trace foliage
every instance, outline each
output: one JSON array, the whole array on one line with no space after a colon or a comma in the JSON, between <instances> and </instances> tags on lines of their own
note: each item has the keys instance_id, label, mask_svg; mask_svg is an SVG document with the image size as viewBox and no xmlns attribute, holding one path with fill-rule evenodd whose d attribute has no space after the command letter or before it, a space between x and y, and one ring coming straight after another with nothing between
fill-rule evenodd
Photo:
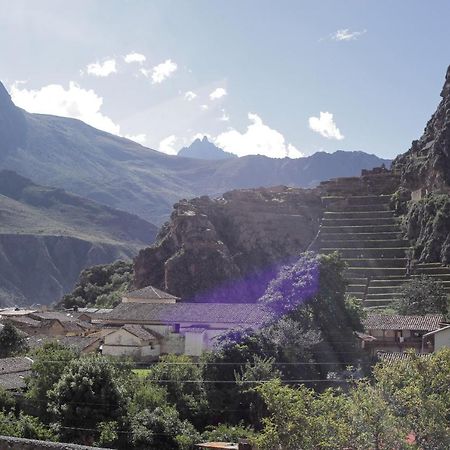
<instances>
[{"instance_id":1,"label":"foliage","mask_svg":"<svg viewBox=\"0 0 450 450\"><path fill-rule=\"evenodd\" d=\"M408 214L406 216L406 230L407 238L415 243L415 257L421 261L434 262L450 263L450 196L445 194L430 194L418 201L410 203Z\"/></svg>"},{"instance_id":2,"label":"foliage","mask_svg":"<svg viewBox=\"0 0 450 450\"><path fill-rule=\"evenodd\" d=\"M255 441L259 450L272 450L276 448L281 450L300 449L342 449L347 445L351 431L347 418L348 403L346 397L330 390L317 394L312 390L302 386L295 389L281 384L279 379L260 385L258 389L267 406L270 415L264 419L264 428L261 433L256 436Z\"/></svg>"},{"instance_id":3,"label":"foliage","mask_svg":"<svg viewBox=\"0 0 450 450\"><path fill-rule=\"evenodd\" d=\"M424 358L411 352L409 360L401 361L394 365L376 365L374 372L376 382L395 415L400 419L404 429L409 430L414 433L419 447L423 450L440 449L444 450L450 448L450 348L445 348L436 353Z\"/></svg>"},{"instance_id":4,"label":"foliage","mask_svg":"<svg viewBox=\"0 0 450 450\"><path fill-rule=\"evenodd\" d=\"M197 364L192 362L190 357L183 355L166 355L161 358L159 362L152 367L148 376L148 380L153 380L166 388L168 395L168 401L175 406L182 419L187 419L194 423L199 423L203 422L208 412L208 403L205 389L203 383L203 375L201 367Z\"/></svg>"},{"instance_id":5,"label":"foliage","mask_svg":"<svg viewBox=\"0 0 450 450\"><path fill-rule=\"evenodd\" d=\"M208 426L202 434L202 440L208 442L216 441L227 442L237 442L241 439L253 439L255 435L254 431L249 427L241 423L237 425L221 424L214 426Z\"/></svg>"},{"instance_id":6,"label":"foliage","mask_svg":"<svg viewBox=\"0 0 450 450\"><path fill-rule=\"evenodd\" d=\"M110 447L115 446L118 440L118 435L117 428L118 430L118 425L117 421L107 421L105 422L100 422L98 426L98 430L99 434L98 440L95 442L95 446L104 447Z\"/></svg>"},{"instance_id":7,"label":"foliage","mask_svg":"<svg viewBox=\"0 0 450 450\"><path fill-rule=\"evenodd\" d=\"M12 394L1 387L0 388L0 411L4 412L8 412L12 411L15 407L16 403L15 399Z\"/></svg>"},{"instance_id":8,"label":"foliage","mask_svg":"<svg viewBox=\"0 0 450 450\"><path fill-rule=\"evenodd\" d=\"M27 350L27 344L25 338L14 326L7 322L6 322L0 332L0 357L3 358L13 356L19 354Z\"/></svg>"},{"instance_id":9,"label":"foliage","mask_svg":"<svg viewBox=\"0 0 450 450\"><path fill-rule=\"evenodd\" d=\"M24 438L33 439L52 441L56 441L56 436L53 431L41 423L38 418L20 413L17 418L13 413L5 413L0 411L0 435L12 436Z\"/></svg>"},{"instance_id":10,"label":"foliage","mask_svg":"<svg viewBox=\"0 0 450 450\"><path fill-rule=\"evenodd\" d=\"M27 389L26 397L35 407L38 412L41 419L47 421L51 418L47 409L49 401L49 392L60 379L62 375L69 363L77 358L77 354L71 349L63 346L55 342L48 342L34 352L33 357L32 374L27 380Z\"/></svg>"},{"instance_id":11,"label":"foliage","mask_svg":"<svg viewBox=\"0 0 450 450\"><path fill-rule=\"evenodd\" d=\"M103 357L92 356L73 360L67 366L58 382L48 394L50 400L49 407L64 439L68 439L77 442L88 442L97 434L93 431L90 433L85 430L96 430L100 423L104 422L119 421L124 413L125 401L125 390L121 381L122 374L115 364Z\"/></svg>"},{"instance_id":12,"label":"foliage","mask_svg":"<svg viewBox=\"0 0 450 450\"><path fill-rule=\"evenodd\" d=\"M358 450L366 450L367 448L380 449L399 449L404 447L407 431L402 429L400 421L395 415L378 386L373 386L366 382L362 381L350 392L348 414L351 431L351 436L349 440L354 448Z\"/></svg>"},{"instance_id":13,"label":"foliage","mask_svg":"<svg viewBox=\"0 0 450 450\"><path fill-rule=\"evenodd\" d=\"M259 450L322 449L390 450L419 448L423 450L444 450L450 448L450 356L450 349L446 348L425 357L411 353L407 359L389 364L378 364L375 369L373 383L358 381L346 392L331 388L319 393L302 385L295 388L284 385L278 379L260 385L257 389L266 404L269 414L263 421L264 429L253 438Z\"/></svg>"},{"instance_id":14,"label":"foliage","mask_svg":"<svg viewBox=\"0 0 450 450\"><path fill-rule=\"evenodd\" d=\"M60 305L66 308L94 306L105 308L111 308L120 303L121 295L127 291L133 278L133 270L132 263L121 261L117 261L111 264L93 266L83 270L73 291L62 298Z\"/></svg>"},{"instance_id":15,"label":"foliage","mask_svg":"<svg viewBox=\"0 0 450 450\"><path fill-rule=\"evenodd\" d=\"M404 284L399 292L399 296L394 305L399 314L422 315L435 313L447 316L449 309L449 300L442 281L423 275L417 278L412 278L409 282Z\"/></svg>"},{"instance_id":16,"label":"foliage","mask_svg":"<svg viewBox=\"0 0 450 450\"><path fill-rule=\"evenodd\" d=\"M141 450L146 450L150 448L154 448L160 450L187 450L194 449L194 445L198 442L200 437L193 426L187 420L181 421L177 411L173 406L158 407L152 410L146 408L140 411L131 418L131 442L134 449Z\"/></svg>"}]
</instances>

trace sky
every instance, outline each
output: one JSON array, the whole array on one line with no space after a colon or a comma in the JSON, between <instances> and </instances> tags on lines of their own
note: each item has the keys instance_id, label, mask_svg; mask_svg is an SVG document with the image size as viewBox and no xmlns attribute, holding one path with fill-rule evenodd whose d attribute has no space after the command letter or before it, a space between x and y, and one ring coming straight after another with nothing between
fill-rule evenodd
<instances>
[{"instance_id":1,"label":"sky","mask_svg":"<svg viewBox=\"0 0 450 450\"><path fill-rule=\"evenodd\" d=\"M450 63L450 3L446 0L371 0L293 0L79 0L75 1L39 0L0 0L0 78L18 106L30 111L78 118L97 128L131 139L153 149L173 154L197 137L205 135L219 146L238 155L259 154L274 157L296 157L309 155L317 151L361 150L390 159L408 150L412 140L419 138L427 121L437 106L447 67Z\"/></svg>"}]
</instances>

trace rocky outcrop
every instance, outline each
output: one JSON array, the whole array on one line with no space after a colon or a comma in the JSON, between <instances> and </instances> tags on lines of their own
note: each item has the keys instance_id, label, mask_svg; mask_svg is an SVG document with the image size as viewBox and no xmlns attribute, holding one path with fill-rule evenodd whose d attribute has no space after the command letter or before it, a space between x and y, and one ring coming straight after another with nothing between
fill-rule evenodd
<instances>
[{"instance_id":1,"label":"rocky outcrop","mask_svg":"<svg viewBox=\"0 0 450 450\"><path fill-rule=\"evenodd\" d=\"M421 138L412 142L411 148L404 154L396 158L392 165L394 169L400 171L403 185L412 191L421 188L431 191L450 192L450 66L447 71L445 82L441 94L442 99L436 111L428 122Z\"/></svg>"},{"instance_id":2,"label":"rocky outcrop","mask_svg":"<svg viewBox=\"0 0 450 450\"><path fill-rule=\"evenodd\" d=\"M248 302L256 300L264 291L269 280L273 278L277 268L308 247L317 232L322 211L321 199L318 191L283 187L276 188L232 191L215 200L205 196L188 201L183 200L175 204L170 221L163 226L154 246L141 251L135 261L135 284L137 288L152 285L190 301Z\"/></svg>"}]
</instances>

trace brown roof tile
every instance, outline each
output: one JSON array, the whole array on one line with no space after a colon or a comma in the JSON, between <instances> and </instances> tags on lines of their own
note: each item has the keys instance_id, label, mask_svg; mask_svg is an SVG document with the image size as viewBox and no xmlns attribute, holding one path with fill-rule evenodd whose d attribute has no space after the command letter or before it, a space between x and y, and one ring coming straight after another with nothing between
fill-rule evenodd
<instances>
[{"instance_id":1,"label":"brown roof tile","mask_svg":"<svg viewBox=\"0 0 450 450\"><path fill-rule=\"evenodd\" d=\"M388 330L415 330L432 331L439 328L444 319L443 315L435 314L428 314L423 316L417 315L394 315L372 314L368 314L367 318L363 322L364 328L367 330L381 329Z\"/></svg>"},{"instance_id":2,"label":"brown roof tile","mask_svg":"<svg viewBox=\"0 0 450 450\"><path fill-rule=\"evenodd\" d=\"M221 323L233 325L246 325L251 326L260 325L272 318L272 313L268 308L260 304L242 303L186 303L179 303L168 304L157 303L153 304L149 303L121 303L110 313L104 315L102 319L106 321L111 320L127 323L127 321L145 323L165 323L169 324L174 323L188 322L197 324L214 323Z\"/></svg>"},{"instance_id":3,"label":"brown roof tile","mask_svg":"<svg viewBox=\"0 0 450 450\"><path fill-rule=\"evenodd\" d=\"M165 299L176 300L179 298L168 293L158 289L152 286L148 286L141 289L130 291L124 295L129 298L146 299L163 300Z\"/></svg>"}]
</instances>

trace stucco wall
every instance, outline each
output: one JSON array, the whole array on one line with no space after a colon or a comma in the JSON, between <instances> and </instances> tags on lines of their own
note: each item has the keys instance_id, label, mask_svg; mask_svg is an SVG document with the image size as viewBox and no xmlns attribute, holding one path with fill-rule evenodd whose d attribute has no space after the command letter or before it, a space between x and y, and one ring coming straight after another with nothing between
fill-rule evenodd
<instances>
[{"instance_id":1,"label":"stucco wall","mask_svg":"<svg viewBox=\"0 0 450 450\"><path fill-rule=\"evenodd\" d=\"M445 347L450 347L450 328L449 328L435 334L435 351L437 351L442 348Z\"/></svg>"}]
</instances>

